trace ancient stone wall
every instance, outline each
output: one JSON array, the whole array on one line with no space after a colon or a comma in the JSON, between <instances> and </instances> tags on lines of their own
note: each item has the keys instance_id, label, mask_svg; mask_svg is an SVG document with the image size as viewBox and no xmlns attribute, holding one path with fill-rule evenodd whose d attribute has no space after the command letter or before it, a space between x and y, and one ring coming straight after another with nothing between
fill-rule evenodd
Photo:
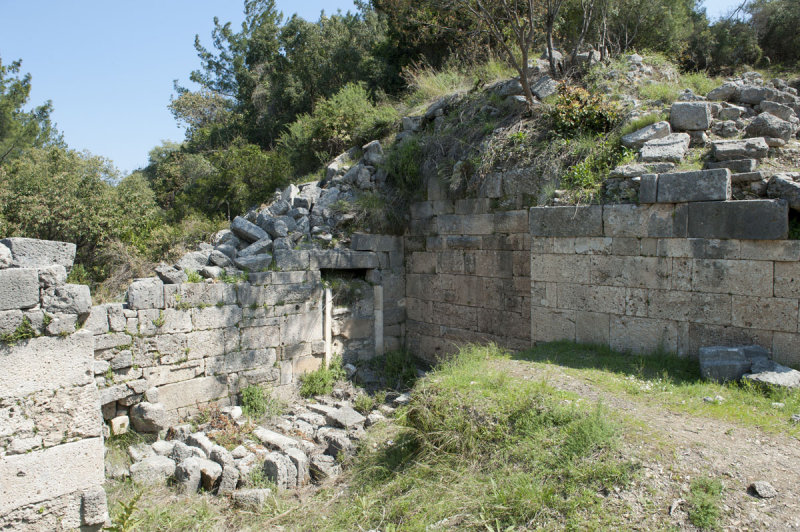
<instances>
[{"instance_id":1,"label":"ancient stone wall","mask_svg":"<svg viewBox=\"0 0 800 532\"><path fill-rule=\"evenodd\" d=\"M493 342L512 349L523 349L530 346L530 240L527 210L493 212L493 200L488 198L452 200L447 199L440 183L432 179L428 188L428 201L413 204L411 211L412 221L405 241L406 255L406 327L408 348L431 361L453 351L458 344L469 342Z\"/></svg>"},{"instance_id":2,"label":"ancient stone wall","mask_svg":"<svg viewBox=\"0 0 800 532\"><path fill-rule=\"evenodd\" d=\"M646 353L660 349L694 357L701 346L757 344L773 351L773 358L782 364L799 366L798 303L800 291L800 242L785 240L788 228L786 204L776 201L760 200L569 207L531 208L532 342L563 340L606 344L615 349Z\"/></svg>"},{"instance_id":3,"label":"ancient stone wall","mask_svg":"<svg viewBox=\"0 0 800 532\"><path fill-rule=\"evenodd\" d=\"M66 284L66 275L74 259L75 245L13 238L0 242L0 331L4 339L0 346L0 530L28 530L97 529L105 524L107 517L106 497L102 487L104 479L102 424L97 387L93 378L94 337L86 331L75 331L76 326L87 314L91 301L87 287Z\"/></svg>"}]
</instances>

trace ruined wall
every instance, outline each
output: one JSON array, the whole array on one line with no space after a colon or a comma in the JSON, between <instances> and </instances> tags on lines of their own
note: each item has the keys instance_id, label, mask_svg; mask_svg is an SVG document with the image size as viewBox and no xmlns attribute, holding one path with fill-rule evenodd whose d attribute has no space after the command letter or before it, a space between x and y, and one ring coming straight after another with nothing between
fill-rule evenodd
<instances>
[{"instance_id":1,"label":"ruined wall","mask_svg":"<svg viewBox=\"0 0 800 532\"><path fill-rule=\"evenodd\" d=\"M5 239L0 245L0 332L4 336L0 348L0 528L14 530L98 529L107 519L106 497L102 487L104 480L102 424L99 409L98 391L92 375L94 340L86 331L75 332L76 325L86 314L91 303L88 288L64 283L74 257L75 245L24 239Z\"/></svg>"},{"instance_id":2,"label":"ruined wall","mask_svg":"<svg viewBox=\"0 0 800 532\"><path fill-rule=\"evenodd\" d=\"M786 203L775 201L759 200L568 207L531 208L532 341L543 342L563 339L611 345L615 349L644 353L659 349L695 357L700 346L757 344L772 350L775 361L797 367L800 363L798 324L798 303L800 288L800 242L784 240L788 229Z\"/></svg>"},{"instance_id":3,"label":"ruined wall","mask_svg":"<svg viewBox=\"0 0 800 532\"><path fill-rule=\"evenodd\" d=\"M428 189L428 201L412 204L412 221L405 241L406 253L406 325L408 348L431 361L453 351L457 344L469 342L493 342L512 349L524 349L530 346L530 240L527 210L492 212L493 200L488 198L453 200L446 199L442 186L437 180L431 180Z\"/></svg>"}]
</instances>

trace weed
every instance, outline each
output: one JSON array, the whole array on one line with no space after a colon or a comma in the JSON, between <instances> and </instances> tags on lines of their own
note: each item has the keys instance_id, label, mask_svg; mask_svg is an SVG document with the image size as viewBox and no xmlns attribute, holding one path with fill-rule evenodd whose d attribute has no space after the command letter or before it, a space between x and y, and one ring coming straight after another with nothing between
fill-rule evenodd
<instances>
[{"instance_id":1,"label":"weed","mask_svg":"<svg viewBox=\"0 0 800 532\"><path fill-rule=\"evenodd\" d=\"M690 486L690 491L687 502L689 506L688 513L689 521L697 527L704 530L717 528L720 515L720 510L719 506L724 487L720 480L707 477L693 479Z\"/></svg>"},{"instance_id":2,"label":"weed","mask_svg":"<svg viewBox=\"0 0 800 532\"><path fill-rule=\"evenodd\" d=\"M114 384L115 380L115 377L113 369L110 366L106 371L104 375L105 381L106 379L106 384Z\"/></svg>"},{"instance_id":3,"label":"weed","mask_svg":"<svg viewBox=\"0 0 800 532\"><path fill-rule=\"evenodd\" d=\"M263 462L256 464L244 481L244 483L248 488L259 489L270 489L276 492L277 486L269 478L265 472L263 466Z\"/></svg>"},{"instance_id":4,"label":"weed","mask_svg":"<svg viewBox=\"0 0 800 532\"><path fill-rule=\"evenodd\" d=\"M187 282L190 283L201 283L203 282L203 278L197 271L191 270L186 270L187 278Z\"/></svg>"},{"instance_id":5,"label":"weed","mask_svg":"<svg viewBox=\"0 0 800 532\"><path fill-rule=\"evenodd\" d=\"M394 145L388 150L383 167L387 173L387 180L399 191L401 195L409 199L415 197L420 191L422 180L420 168L423 156L421 143L417 137L413 137Z\"/></svg>"},{"instance_id":6,"label":"weed","mask_svg":"<svg viewBox=\"0 0 800 532\"><path fill-rule=\"evenodd\" d=\"M111 527L104 529L113 532L127 532L136 530L136 524L133 519L133 515L137 509L137 505L144 492L139 490L128 502L120 501L119 503L119 509L113 517Z\"/></svg>"},{"instance_id":7,"label":"weed","mask_svg":"<svg viewBox=\"0 0 800 532\"><path fill-rule=\"evenodd\" d=\"M270 391L259 385L251 385L241 390L241 403L244 414L251 418L260 418L266 415L271 417L280 415L285 409L286 405L279 400L273 397Z\"/></svg>"},{"instance_id":8,"label":"weed","mask_svg":"<svg viewBox=\"0 0 800 532\"><path fill-rule=\"evenodd\" d=\"M166 320L164 312L161 310L159 310L159 315L157 319L153 320L151 320L153 325L157 328L161 328L165 323Z\"/></svg>"},{"instance_id":9,"label":"weed","mask_svg":"<svg viewBox=\"0 0 800 532\"><path fill-rule=\"evenodd\" d=\"M359 412L365 415L371 411L376 406L376 402L375 398L370 395L365 393L360 393L355 399L353 404L353 408Z\"/></svg>"},{"instance_id":10,"label":"weed","mask_svg":"<svg viewBox=\"0 0 800 532\"><path fill-rule=\"evenodd\" d=\"M390 351L381 356L372 358L367 364L370 368L383 376L388 386L396 390L403 391L410 389L417 379L417 367L426 367L426 364L406 350Z\"/></svg>"},{"instance_id":11,"label":"weed","mask_svg":"<svg viewBox=\"0 0 800 532\"><path fill-rule=\"evenodd\" d=\"M318 395L326 395L331 393L335 382L345 378L345 373L342 367L341 357L334 357L329 367L322 366L316 370L305 374L300 377L301 386L299 392L302 397L310 397Z\"/></svg>"},{"instance_id":12,"label":"weed","mask_svg":"<svg viewBox=\"0 0 800 532\"><path fill-rule=\"evenodd\" d=\"M15 344L21 341L34 338L38 335L28 318L25 315L22 320L15 330L11 333L7 333L0 335L0 342L7 344Z\"/></svg>"},{"instance_id":13,"label":"weed","mask_svg":"<svg viewBox=\"0 0 800 532\"><path fill-rule=\"evenodd\" d=\"M666 114L660 113L650 113L627 122L621 130L619 135L624 136L660 121L667 120Z\"/></svg>"}]
</instances>

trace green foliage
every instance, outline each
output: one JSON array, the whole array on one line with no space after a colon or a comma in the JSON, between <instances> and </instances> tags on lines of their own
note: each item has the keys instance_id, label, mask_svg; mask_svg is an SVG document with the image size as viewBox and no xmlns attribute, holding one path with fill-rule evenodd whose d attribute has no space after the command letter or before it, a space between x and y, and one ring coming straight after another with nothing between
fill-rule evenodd
<instances>
[{"instance_id":1,"label":"green foliage","mask_svg":"<svg viewBox=\"0 0 800 532\"><path fill-rule=\"evenodd\" d=\"M579 134L590 134L607 133L617 125L621 119L620 109L615 104L608 102L601 94L592 94L581 87L562 85L549 110L549 114L555 131L563 136L571 136Z\"/></svg>"},{"instance_id":2,"label":"green foliage","mask_svg":"<svg viewBox=\"0 0 800 532\"><path fill-rule=\"evenodd\" d=\"M703 530L713 529L717 528L720 515L720 501L724 488L723 484L719 480L708 477L700 477L692 480L690 487L690 493L687 500L689 506L688 517L690 522L697 527Z\"/></svg>"},{"instance_id":3,"label":"green foliage","mask_svg":"<svg viewBox=\"0 0 800 532\"><path fill-rule=\"evenodd\" d=\"M620 132L620 136L624 136L660 121L669 119L663 113L652 113L637 118L626 123Z\"/></svg>"},{"instance_id":4,"label":"green foliage","mask_svg":"<svg viewBox=\"0 0 800 532\"><path fill-rule=\"evenodd\" d=\"M423 153L420 141L416 136L390 146L385 159L384 168L387 172L387 180L403 197L412 198L420 194L422 181L421 165L423 161Z\"/></svg>"},{"instance_id":5,"label":"green foliage","mask_svg":"<svg viewBox=\"0 0 800 532\"><path fill-rule=\"evenodd\" d=\"M755 30L759 44L765 55L775 62L783 62L789 64L800 61L800 34L797 29L800 25L800 4L795 0L755 0L746 4L746 9L750 15L750 24Z\"/></svg>"},{"instance_id":6,"label":"green foliage","mask_svg":"<svg viewBox=\"0 0 800 532\"><path fill-rule=\"evenodd\" d=\"M370 359L367 364L374 371L382 376L389 387L396 390L405 391L411 388L417 380L417 368L426 366L423 362L414 356L411 352L404 350L395 350L387 352L383 355Z\"/></svg>"},{"instance_id":7,"label":"green foliage","mask_svg":"<svg viewBox=\"0 0 800 532\"><path fill-rule=\"evenodd\" d=\"M299 392L302 397L312 397L318 395L325 395L330 394L336 381L346 378L340 357L334 357L329 367L322 366L316 370L305 374L300 377L301 386Z\"/></svg>"},{"instance_id":8,"label":"green foliage","mask_svg":"<svg viewBox=\"0 0 800 532\"><path fill-rule=\"evenodd\" d=\"M280 415L285 409L285 404L279 400L273 397L270 391L259 385L251 385L241 390L241 401L243 412L246 416L256 419L266 416L271 417Z\"/></svg>"},{"instance_id":9,"label":"green foliage","mask_svg":"<svg viewBox=\"0 0 800 532\"><path fill-rule=\"evenodd\" d=\"M632 153L621 146L618 136L613 135L607 138L599 138L594 140L594 145L590 145L585 152L578 147L577 153L585 153L582 160L568 169L561 179L561 187L578 193L578 200L588 200L598 193L603 182L607 177L610 171Z\"/></svg>"},{"instance_id":10,"label":"green foliage","mask_svg":"<svg viewBox=\"0 0 800 532\"><path fill-rule=\"evenodd\" d=\"M34 330L30 321L27 317L23 317L20 324L13 332L9 333L0 334L0 342L7 344L13 344L38 336L35 330Z\"/></svg>"},{"instance_id":11,"label":"green foliage","mask_svg":"<svg viewBox=\"0 0 800 532\"><path fill-rule=\"evenodd\" d=\"M134 521L133 516L137 509L137 505L144 492L139 490L128 502L123 501L119 501L117 511L113 514L112 525L104 530L112 532L130 532L136 530L138 524Z\"/></svg>"},{"instance_id":12,"label":"green foliage","mask_svg":"<svg viewBox=\"0 0 800 532\"><path fill-rule=\"evenodd\" d=\"M205 280L203 278L197 271L193 270L188 270L186 271L187 277L187 282L190 283L201 283Z\"/></svg>"},{"instance_id":13,"label":"green foliage","mask_svg":"<svg viewBox=\"0 0 800 532\"><path fill-rule=\"evenodd\" d=\"M376 401L374 397L366 393L362 393L357 395L353 403L353 408L359 412L365 415L369 413L376 405Z\"/></svg>"},{"instance_id":14,"label":"green foliage","mask_svg":"<svg viewBox=\"0 0 800 532\"><path fill-rule=\"evenodd\" d=\"M364 85L356 82L345 86L331 97L317 101L311 114L302 114L290 125L279 141L280 146L287 152L297 172L302 174L313 170L320 164L354 146L360 146L372 139L386 135L398 120L397 111L390 105L373 103Z\"/></svg>"}]
</instances>

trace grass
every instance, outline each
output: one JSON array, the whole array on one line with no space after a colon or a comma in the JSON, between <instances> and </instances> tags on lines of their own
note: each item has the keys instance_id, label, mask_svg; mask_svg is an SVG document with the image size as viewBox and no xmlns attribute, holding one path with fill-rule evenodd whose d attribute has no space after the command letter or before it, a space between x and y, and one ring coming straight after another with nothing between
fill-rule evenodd
<instances>
[{"instance_id":1,"label":"grass","mask_svg":"<svg viewBox=\"0 0 800 532\"><path fill-rule=\"evenodd\" d=\"M259 385L250 385L241 390L241 404L243 413L252 419L257 419L265 417L272 417L281 415L286 409L285 403L273 397L271 391Z\"/></svg>"},{"instance_id":2,"label":"grass","mask_svg":"<svg viewBox=\"0 0 800 532\"><path fill-rule=\"evenodd\" d=\"M667 81L644 84L638 86L638 93L640 98L649 101L660 101L666 104L674 103L685 89L690 89L697 95L704 96L713 89L719 86L723 83L722 79L709 76L702 72L681 74L678 82L671 82Z\"/></svg>"},{"instance_id":3,"label":"grass","mask_svg":"<svg viewBox=\"0 0 800 532\"><path fill-rule=\"evenodd\" d=\"M345 374L342 366L340 357L335 357L331 362L329 367L322 366L316 370L305 374L300 377L300 388L299 392L302 397L312 397L318 395L326 395L331 393L335 382L344 378Z\"/></svg>"},{"instance_id":4,"label":"grass","mask_svg":"<svg viewBox=\"0 0 800 532\"><path fill-rule=\"evenodd\" d=\"M417 368L424 367L428 367L425 363L406 350L397 350L395 351L390 351L381 356L372 358L365 363L369 368L378 373L384 378L388 387L395 390L402 391L408 390L412 388L417 379Z\"/></svg>"},{"instance_id":5,"label":"grass","mask_svg":"<svg viewBox=\"0 0 800 532\"><path fill-rule=\"evenodd\" d=\"M21 341L37 337L38 335L36 331L27 317L23 317L21 322L13 332L9 333L0 334L0 342L13 345Z\"/></svg>"},{"instance_id":6,"label":"grass","mask_svg":"<svg viewBox=\"0 0 800 532\"><path fill-rule=\"evenodd\" d=\"M717 529L719 523L721 499L724 487L720 480L707 477L701 477L695 479L691 482L689 495L687 499L688 507L688 517L690 522L702 530Z\"/></svg>"},{"instance_id":7,"label":"grass","mask_svg":"<svg viewBox=\"0 0 800 532\"><path fill-rule=\"evenodd\" d=\"M620 132L620 137L637 131L643 128L658 122L668 120L668 117L663 113L650 113L625 123Z\"/></svg>"},{"instance_id":8,"label":"grass","mask_svg":"<svg viewBox=\"0 0 800 532\"><path fill-rule=\"evenodd\" d=\"M546 364L556 364L567 368L567 372L585 379L604 390L690 414L723 420L748 427L755 427L771 433L784 433L800 438L800 426L791 422L790 413L800 411L800 391L773 387L763 387L746 381L721 384L705 380L700 377L699 366L697 360L661 353L639 356L616 352L605 346L578 345L568 342L557 342L543 345L516 355L519 359ZM703 397L724 397L722 402L706 403ZM785 408L775 408L772 403L783 403Z\"/></svg>"}]
</instances>

